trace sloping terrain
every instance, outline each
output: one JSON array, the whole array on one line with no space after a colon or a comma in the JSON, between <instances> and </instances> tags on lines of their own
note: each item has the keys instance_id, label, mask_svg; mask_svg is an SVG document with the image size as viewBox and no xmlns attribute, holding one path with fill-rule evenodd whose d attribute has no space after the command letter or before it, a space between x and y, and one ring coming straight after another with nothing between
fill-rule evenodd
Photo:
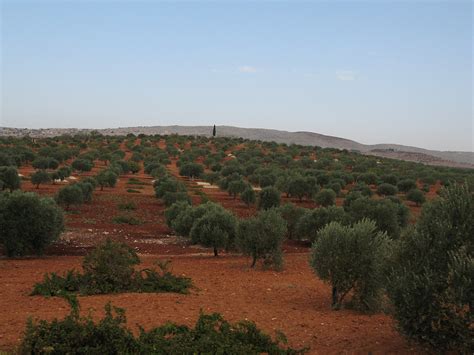
<instances>
[{"instance_id":1,"label":"sloping terrain","mask_svg":"<svg viewBox=\"0 0 474 355\"><path fill-rule=\"evenodd\" d=\"M439 151L394 144L386 144L366 145L347 139L310 132L291 132L268 129L244 128L229 126L217 126L218 136L235 137L240 137L253 140L272 141L279 143L319 146L325 148L332 148L352 150L367 154L422 163L432 165L466 168L474 168L474 152ZM63 134L85 133L95 131L105 135L148 134L146 135L159 134L202 135L208 136L212 135L212 126L175 126L121 127L95 130L87 129L59 129L55 128L41 129L27 129L0 127L0 136L20 136L29 135L33 137L51 137Z\"/></svg>"}]
</instances>

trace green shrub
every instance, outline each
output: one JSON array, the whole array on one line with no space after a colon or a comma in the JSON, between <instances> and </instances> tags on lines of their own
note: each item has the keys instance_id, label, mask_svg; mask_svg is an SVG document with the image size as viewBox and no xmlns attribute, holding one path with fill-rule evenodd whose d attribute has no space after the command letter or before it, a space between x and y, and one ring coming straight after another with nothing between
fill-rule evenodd
<instances>
[{"instance_id":1,"label":"green shrub","mask_svg":"<svg viewBox=\"0 0 474 355\"><path fill-rule=\"evenodd\" d=\"M127 184L132 185L147 185L147 183L139 180L136 178L129 178L127 182Z\"/></svg>"},{"instance_id":2,"label":"green shrub","mask_svg":"<svg viewBox=\"0 0 474 355\"><path fill-rule=\"evenodd\" d=\"M130 215L119 215L114 217L113 216L112 222L113 220L113 223L121 224L138 225L142 224L142 221L135 217Z\"/></svg>"},{"instance_id":3,"label":"green shrub","mask_svg":"<svg viewBox=\"0 0 474 355\"><path fill-rule=\"evenodd\" d=\"M462 353L472 353L474 349L474 330L472 326L472 320L474 285L473 281L474 267L474 223L474 195L469 191L467 186L455 184L441 191L441 197L424 205L421 216L414 229L403 235L394 253L393 268L389 278L388 293L394 307L394 317L402 334L418 342L431 345L434 351L456 351Z\"/></svg>"},{"instance_id":4,"label":"green shrub","mask_svg":"<svg viewBox=\"0 0 474 355\"><path fill-rule=\"evenodd\" d=\"M82 264L84 272L87 278L87 293L110 293L119 290L124 290L129 289L132 285L132 277L134 273L134 266L140 262L135 250L123 243L112 242L109 238L105 243L100 244L85 256Z\"/></svg>"},{"instance_id":5,"label":"green shrub","mask_svg":"<svg viewBox=\"0 0 474 355\"><path fill-rule=\"evenodd\" d=\"M59 238L60 234L64 228L64 220L62 211L51 198L42 198L33 193L24 193L20 191L16 191L12 193L0 193L0 242L5 248L8 256L19 256L34 252L38 254L42 253L46 247Z\"/></svg>"},{"instance_id":6,"label":"green shrub","mask_svg":"<svg viewBox=\"0 0 474 355\"><path fill-rule=\"evenodd\" d=\"M137 207L135 203L133 202L125 202L127 203L122 203L118 205L118 209L122 211L133 211L137 209Z\"/></svg>"},{"instance_id":7,"label":"green shrub","mask_svg":"<svg viewBox=\"0 0 474 355\"><path fill-rule=\"evenodd\" d=\"M126 191L129 193L141 193L141 191L134 189L127 189Z\"/></svg>"},{"instance_id":8,"label":"green shrub","mask_svg":"<svg viewBox=\"0 0 474 355\"><path fill-rule=\"evenodd\" d=\"M125 244L108 240L100 244L85 257L82 264L83 274L70 270L62 277L54 273L46 274L42 282L36 284L31 294L47 296L66 296L72 293L78 293L84 295L105 294L121 292L145 292L149 293L166 292L187 293L191 283L190 278L175 276L168 270L169 262L158 262L159 270L149 269L135 270L134 266L139 264L140 260L135 251Z\"/></svg>"},{"instance_id":9,"label":"green shrub","mask_svg":"<svg viewBox=\"0 0 474 355\"><path fill-rule=\"evenodd\" d=\"M245 254L252 257L252 262L251 267L255 266L257 259L261 258L266 266L274 265L278 270L283 266L282 245L286 230L286 223L276 209L272 209L262 211L255 217L241 220L238 224L236 234L236 247Z\"/></svg>"},{"instance_id":10,"label":"green shrub","mask_svg":"<svg viewBox=\"0 0 474 355\"><path fill-rule=\"evenodd\" d=\"M320 279L332 284L332 306L336 309L340 308L345 297L352 291L352 306L363 311L373 311L378 309L381 299L386 267L385 260L389 251L389 240L386 234L378 231L374 222L369 220L363 220L351 226L344 226L336 222L330 223L320 231L317 241L313 244L310 264Z\"/></svg>"},{"instance_id":11,"label":"green shrub","mask_svg":"<svg viewBox=\"0 0 474 355\"><path fill-rule=\"evenodd\" d=\"M424 193L421 190L417 189L413 189L409 191L408 191L406 195L407 200L413 202L418 206L424 203L426 200Z\"/></svg>"},{"instance_id":12,"label":"green shrub","mask_svg":"<svg viewBox=\"0 0 474 355\"><path fill-rule=\"evenodd\" d=\"M132 332L125 327L126 319L124 309L113 307L108 303L105 307L105 317L98 322L94 322L91 315L87 317L79 317L78 304L74 305L69 315L62 320L55 319L49 322L45 320L35 321L29 318L20 348L20 353L29 354L43 353L64 354L84 354L88 353L101 354L247 354L255 355L260 354L286 354L290 355L303 354L307 349L293 349L286 346L286 337L280 333L278 341L273 341L269 336L260 331L253 322L247 321L232 324L224 320L222 316L216 313L207 315L201 313L194 328L169 322L159 327L145 331L141 326L139 335L135 337Z\"/></svg>"}]
</instances>

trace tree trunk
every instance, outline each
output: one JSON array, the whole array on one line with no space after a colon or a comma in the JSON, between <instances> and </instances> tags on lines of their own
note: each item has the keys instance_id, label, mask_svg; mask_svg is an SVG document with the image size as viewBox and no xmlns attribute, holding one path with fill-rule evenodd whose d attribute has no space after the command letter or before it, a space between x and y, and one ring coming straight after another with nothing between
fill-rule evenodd
<instances>
[{"instance_id":1,"label":"tree trunk","mask_svg":"<svg viewBox=\"0 0 474 355\"><path fill-rule=\"evenodd\" d=\"M214 256L217 257L218 256L218 252L217 247L214 247Z\"/></svg>"},{"instance_id":2,"label":"tree trunk","mask_svg":"<svg viewBox=\"0 0 474 355\"><path fill-rule=\"evenodd\" d=\"M339 308L338 301L338 292L336 287L333 287L332 290L332 307L333 309L337 309Z\"/></svg>"},{"instance_id":3,"label":"tree trunk","mask_svg":"<svg viewBox=\"0 0 474 355\"><path fill-rule=\"evenodd\" d=\"M253 256L252 261L251 268L254 268L256 264L257 258L256 256Z\"/></svg>"}]
</instances>

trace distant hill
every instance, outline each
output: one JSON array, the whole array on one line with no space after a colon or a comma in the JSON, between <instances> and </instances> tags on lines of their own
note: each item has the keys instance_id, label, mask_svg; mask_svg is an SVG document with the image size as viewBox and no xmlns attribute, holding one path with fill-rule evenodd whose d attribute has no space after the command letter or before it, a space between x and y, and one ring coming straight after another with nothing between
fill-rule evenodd
<instances>
[{"instance_id":1,"label":"distant hill","mask_svg":"<svg viewBox=\"0 0 474 355\"><path fill-rule=\"evenodd\" d=\"M394 144L386 144L366 145L347 139L310 132L291 132L267 129L244 128L229 126L217 126L217 136L238 137L254 140L273 141L281 143L319 146L325 148L336 148L357 151L366 154L418 162L432 165L474 168L474 152L439 151ZM151 126L147 127L125 127L93 130L105 135L125 135L129 133L138 134L165 134L198 135L210 136L212 132L212 126ZM49 137L63 134L88 133L93 129L25 129L0 127L0 136L21 136L28 135L34 137Z\"/></svg>"}]
</instances>

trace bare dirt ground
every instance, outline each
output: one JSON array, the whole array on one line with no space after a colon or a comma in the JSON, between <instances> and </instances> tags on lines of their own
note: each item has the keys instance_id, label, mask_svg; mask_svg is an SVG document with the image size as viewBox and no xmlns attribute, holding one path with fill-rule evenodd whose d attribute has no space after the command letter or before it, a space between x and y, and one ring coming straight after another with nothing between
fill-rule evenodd
<instances>
[{"instance_id":1,"label":"bare dirt ground","mask_svg":"<svg viewBox=\"0 0 474 355\"><path fill-rule=\"evenodd\" d=\"M115 305L126 309L129 328L137 330L137 323L148 329L169 320L188 325L194 324L201 310L205 312L219 312L232 321L247 319L255 321L257 325L273 336L278 329L287 335L291 346L300 347L311 346L311 353L320 354L345 352L354 353L404 353L416 351L394 329L394 323L390 317L382 314L364 315L348 310L332 311L330 307L330 288L315 277L308 267L308 254L290 253L285 256L285 271L279 272L249 268L249 259L240 256L224 255L215 259L211 254L170 256L173 272L191 277L195 287L189 295L165 294L126 294L80 297L83 315L92 311L95 317L102 317L104 305L110 301ZM68 313L68 307L64 300L57 298L46 298L39 296L29 296L34 283L41 280L45 272L61 272L73 268L80 269L81 258L74 256L56 256L40 258L17 260L0 260L0 281L3 286L0 290L0 344L2 349L11 349L19 343L27 317L46 319L60 318ZM158 256L142 255L143 267L150 267Z\"/></svg>"}]
</instances>

